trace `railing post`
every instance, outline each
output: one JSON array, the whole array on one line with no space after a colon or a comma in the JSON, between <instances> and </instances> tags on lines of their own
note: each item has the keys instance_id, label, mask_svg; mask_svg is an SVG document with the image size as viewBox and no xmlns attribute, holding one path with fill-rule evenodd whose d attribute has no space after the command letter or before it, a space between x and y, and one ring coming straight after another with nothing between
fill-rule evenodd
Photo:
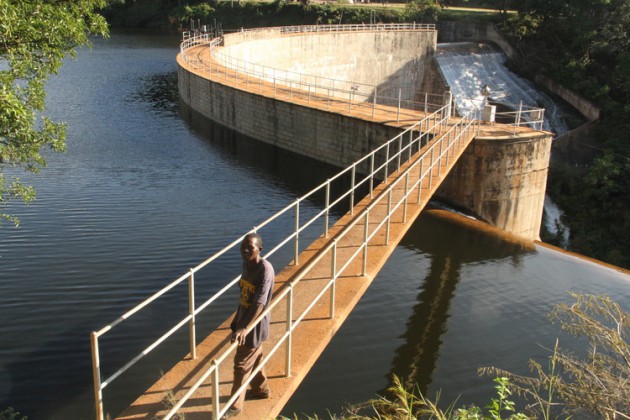
<instances>
[{"instance_id":1,"label":"railing post","mask_svg":"<svg viewBox=\"0 0 630 420\"><path fill-rule=\"evenodd\" d=\"M390 149L389 151L390 146L390 142L387 143L386 151L385 168L384 180L385 184L387 182L388 174L389 161Z\"/></svg>"},{"instance_id":2,"label":"railing post","mask_svg":"<svg viewBox=\"0 0 630 420\"><path fill-rule=\"evenodd\" d=\"M330 319L333 319L335 315L335 294L337 271L337 240L335 239L333 243L332 251L331 272L331 278L333 282L331 287L330 306Z\"/></svg>"},{"instance_id":3,"label":"railing post","mask_svg":"<svg viewBox=\"0 0 630 420\"><path fill-rule=\"evenodd\" d=\"M218 419L220 418L219 413L220 415L220 393L219 365L215 358L212 361L212 365L214 368L212 380L212 406L213 418Z\"/></svg>"},{"instance_id":4,"label":"railing post","mask_svg":"<svg viewBox=\"0 0 630 420\"><path fill-rule=\"evenodd\" d=\"M354 209L355 189L356 167L356 164L352 166L351 177L351 184L350 205L350 214L353 215L354 213Z\"/></svg>"},{"instance_id":5,"label":"railing post","mask_svg":"<svg viewBox=\"0 0 630 420\"><path fill-rule=\"evenodd\" d=\"M401 101L401 89L399 89L398 100L397 117L397 122L401 121L400 120Z\"/></svg>"},{"instance_id":6,"label":"railing post","mask_svg":"<svg viewBox=\"0 0 630 420\"><path fill-rule=\"evenodd\" d=\"M91 346L92 358L93 380L96 420L104 420L103 403L103 396L101 386L100 361L99 353L98 338L96 332L91 332Z\"/></svg>"},{"instance_id":7,"label":"railing post","mask_svg":"<svg viewBox=\"0 0 630 420\"><path fill-rule=\"evenodd\" d=\"M408 189L409 175L409 171L407 171L406 174L405 178L404 195L403 216L403 223L407 223L407 216L408 196Z\"/></svg>"},{"instance_id":8,"label":"railing post","mask_svg":"<svg viewBox=\"0 0 630 420\"><path fill-rule=\"evenodd\" d=\"M299 227L300 229L299 222L300 203L299 198L297 201L296 199L295 221L295 228L294 251L294 256L295 266L299 265Z\"/></svg>"},{"instance_id":9,"label":"railing post","mask_svg":"<svg viewBox=\"0 0 630 420\"><path fill-rule=\"evenodd\" d=\"M375 157L375 153L371 153L370 164L370 179L369 188L370 198L373 198L373 191L374 173Z\"/></svg>"},{"instance_id":10,"label":"railing post","mask_svg":"<svg viewBox=\"0 0 630 420\"><path fill-rule=\"evenodd\" d=\"M365 213L364 238L364 249L362 265L362 276L366 276L367 272L367 262L368 248L369 226L369 210Z\"/></svg>"},{"instance_id":11,"label":"railing post","mask_svg":"<svg viewBox=\"0 0 630 420\"><path fill-rule=\"evenodd\" d=\"M431 147L430 160L429 178L429 182L428 185L430 191L432 187L432 178L434 163L434 147Z\"/></svg>"},{"instance_id":12,"label":"railing post","mask_svg":"<svg viewBox=\"0 0 630 420\"><path fill-rule=\"evenodd\" d=\"M336 271L337 249L337 239L334 239L333 242L332 252L331 263L331 278L337 277L336 276L337 272Z\"/></svg>"},{"instance_id":13,"label":"railing post","mask_svg":"<svg viewBox=\"0 0 630 420\"><path fill-rule=\"evenodd\" d=\"M439 141L440 148L439 152L437 165L438 177L442 176L441 175L441 169L443 150L444 136L442 136L442 137Z\"/></svg>"},{"instance_id":14,"label":"railing post","mask_svg":"<svg viewBox=\"0 0 630 420\"><path fill-rule=\"evenodd\" d=\"M397 171L399 171L401 167L401 163L402 145L402 134L400 134L399 137L398 144L399 150L397 156Z\"/></svg>"},{"instance_id":15,"label":"railing post","mask_svg":"<svg viewBox=\"0 0 630 420\"><path fill-rule=\"evenodd\" d=\"M446 165L448 169L449 159L449 158L451 151L451 147L450 149L452 134L454 134L454 130L449 130L447 139L447 143L446 158Z\"/></svg>"},{"instance_id":16,"label":"railing post","mask_svg":"<svg viewBox=\"0 0 630 420\"><path fill-rule=\"evenodd\" d=\"M421 193L423 182L423 167L424 157L420 157L419 172L419 181L418 186L417 203L420 204L421 200Z\"/></svg>"},{"instance_id":17,"label":"railing post","mask_svg":"<svg viewBox=\"0 0 630 420\"><path fill-rule=\"evenodd\" d=\"M328 178L327 182L325 194L325 206L324 225L325 223L324 230L324 237L328 237L329 226L330 202L330 194L331 182Z\"/></svg>"},{"instance_id":18,"label":"railing post","mask_svg":"<svg viewBox=\"0 0 630 420\"><path fill-rule=\"evenodd\" d=\"M388 193L387 208L387 214L386 235L386 245L389 245L390 230L391 218L391 211L392 193L392 189L390 188Z\"/></svg>"},{"instance_id":19,"label":"railing post","mask_svg":"<svg viewBox=\"0 0 630 420\"><path fill-rule=\"evenodd\" d=\"M291 282L289 285L289 292L287 296L287 304L286 311L287 315L286 324L286 331L288 333L285 362L285 373L286 377L291 377L292 345L292 334L293 302L293 285Z\"/></svg>"},{"instance_id":20,"label":"railing post","mask_svg":"<svg viewBox=\"0 0 630 420\"><path fill-rule=\"evenodd\" d=\"M194 273L193 269L190 269L190 274L188 283L189 293L189 314L191 318L189 322L189 337L190 349L191 357L193 360L197 358L196 351L196 338L195 315L195 298L194 277Z\"/></svg>"}]
</instances>

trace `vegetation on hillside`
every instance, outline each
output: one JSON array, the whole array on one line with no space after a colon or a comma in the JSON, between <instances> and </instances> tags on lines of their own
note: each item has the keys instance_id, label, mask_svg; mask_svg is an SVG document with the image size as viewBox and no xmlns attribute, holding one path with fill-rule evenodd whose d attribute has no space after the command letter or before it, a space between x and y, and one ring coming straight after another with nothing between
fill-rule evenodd
<instances>
[{"instance_id":1,"label":"vegetation on hillside","mask_svg":"<svg viewBox=\"0 0 630 420\"><path fill-rule=\"evenodd\" d=\"M570 230L568 249L627 268L630 267L630 39L630 3L626 0L567 0L550 2L537 0L525 0L513 4L520 12L507 18L502 27L522 56L514 67L531 78L536 74L546 75L593 101L603 112L595 134L600 151L590 164L576 166L573 162L555 163L551 168L547 190L565 212L563 222Z\"/></svg>"}]
</instances>

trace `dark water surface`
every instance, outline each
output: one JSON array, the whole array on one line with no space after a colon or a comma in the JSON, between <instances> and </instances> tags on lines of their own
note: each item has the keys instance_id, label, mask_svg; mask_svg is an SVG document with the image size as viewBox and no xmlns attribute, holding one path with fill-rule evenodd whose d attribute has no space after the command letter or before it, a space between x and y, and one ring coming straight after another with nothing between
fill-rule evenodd
<instances>
[{"instance_id":1,"label":"dark water surface","mask_svg":"<svg viewBox=\"0 0 630 420\"><path fill-rule=\"evenodd\" d=\"M22 218L19 230L5 224L0 230L0 410L10 405L31 419L87 419L93 417L89 335L223 246L330 175L331 168L258 144L196 118L183 120L177 102L175 57L178 47L177 37L114 31L110 40L96 40L93 50L80 50L78 60L69 61L48 85L49 116L68 123L67 153L49 155L49 165L40 176L21 176L38 189L38 199L28 207L14 202L8 210ZM478 366L492 365L526 373L528 357L548 355L541 346L551 347L559 331L544 318L555 303L571 301L566 290L610 294L627 308L630 301L630 281L627 275L542 248L528 250L438 218L426 216L414 226L286 408L286 413L336 411L345 403L366 400L385 388L392 372L432 392L443 387L442 401L449 402L462 393L461 402L483 403L491 392L491 380L475 375ZM103 352L104 365L118 367L147 344L148 337L172 324L169 310L186 307L181 295L139 317L134 327L113 335ZM178 336L162 352L147 359L105 391L105 410L115 415L182 355L180 344L187 338ZM225 317L234 304L229 301L199 323L207 328ZM220 274L239 268L238 255L229 256ZM206 292L221 285L210 279L199 286Z\"/></svg>"}]
</instances>

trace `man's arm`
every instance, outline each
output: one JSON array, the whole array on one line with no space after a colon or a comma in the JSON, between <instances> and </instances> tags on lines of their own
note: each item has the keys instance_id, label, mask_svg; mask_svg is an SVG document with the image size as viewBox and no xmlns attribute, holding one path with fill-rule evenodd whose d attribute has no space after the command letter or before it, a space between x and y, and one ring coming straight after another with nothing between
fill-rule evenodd
<instances>
[{"instance_id":1,"label":"man's arm","mask_svg":"<svg viewBox=\"0 0 630 420\"><path fill-rule=\"evenodd\" d=\"M249 311L250 316L244 318L242 323L243 327L238 329L233 333L232 338L232 342L236 341L240 345L244 345L247 333L245 333L247 329L254 320L258 318L263 311L265 307L265 305L259 303L255 303L255 311Z\"/></svg>"}]
</instances>

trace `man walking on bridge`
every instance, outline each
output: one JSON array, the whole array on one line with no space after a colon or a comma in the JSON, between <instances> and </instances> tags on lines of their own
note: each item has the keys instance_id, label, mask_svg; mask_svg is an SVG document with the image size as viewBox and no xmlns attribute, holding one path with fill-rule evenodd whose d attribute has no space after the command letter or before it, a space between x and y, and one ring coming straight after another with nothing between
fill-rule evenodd
<instances>
[{"instance_id":1,"label":"man walking on bridge","mask_svg":"<svg viewBox=\"0 0 630 420\"><path fill-rule=\"evenodd\" d=\"M244 238L240 249L243 260L242 276L239 283L241 291L239 305L235 316L231 324L232 334L232 343L237 341L238 345L234 359L234 380L231 392L233 396L238 389L248 378L253 370L258 367L263 358L262 344L269 336L270 315L268 314L246 335L246 331L267 306L271 300L275 276L273 266L260 255L263 243L261 236L255 233L250 233ZM245 399L262 399L269 398L270 391L263 367L255 376L250 383L251 389L245 393L241 393L224 417L231 417L237 415L241 412Z\"/></svg>"}]
</instances>

